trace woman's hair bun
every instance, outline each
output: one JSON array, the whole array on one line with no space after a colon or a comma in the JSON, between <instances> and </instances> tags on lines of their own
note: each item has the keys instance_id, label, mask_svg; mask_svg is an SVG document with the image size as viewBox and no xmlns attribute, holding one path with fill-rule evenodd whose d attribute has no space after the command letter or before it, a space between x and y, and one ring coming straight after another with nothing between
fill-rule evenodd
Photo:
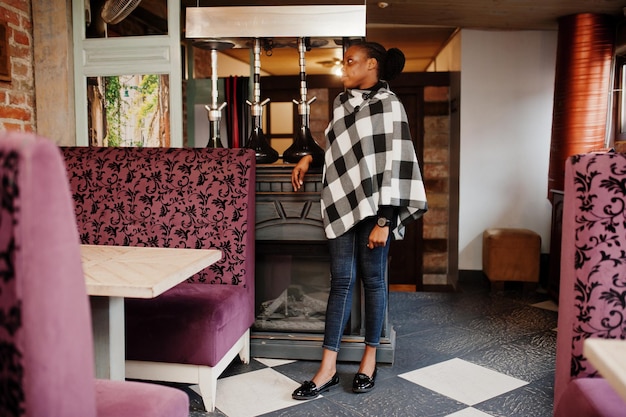
<instances>
[{"instance_id":1,"label":"woman's hair bun","mask_svg":"<svg viewBox=\"0 0 626 417\"><path fill-rule=\"evenodd\" d=\"M400 49L396 48L391 48L387 50L384 65L384 70L381 78L389 81L397 77L401 73L404 68L405 64L405 55Z\"/></svg>"}]
</instances>

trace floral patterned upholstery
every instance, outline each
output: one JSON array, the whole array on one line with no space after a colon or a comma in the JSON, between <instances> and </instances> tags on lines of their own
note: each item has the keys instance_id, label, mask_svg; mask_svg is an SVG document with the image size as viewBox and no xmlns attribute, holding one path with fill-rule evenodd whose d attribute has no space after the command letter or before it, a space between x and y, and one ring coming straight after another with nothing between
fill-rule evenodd
<instances>
[{"instance_id":1,"label":"floral patterned upholstery","mask_svg":"<svg viewBox=\"0 0 626 417\"><path fill-rule=\"evenodd\" d=\"M94 148L76 147L63 149L74 199L81 243L89 244L166 247L216 248L223 251L222 260L190 278L188 282L202 282L250 286L250 273L253 268L247 246L254 231L254 224L249 224L247 213L255 207L249 207L251 173L255 168L246 157L247 150L136 148Z\"/></svg>"},{"instance_id":2,"label":"floral patterned upholstery","mask_svg":"<svg viewBox=\"0 0 626 417\"><path fill-rule=\"evenodd\" d=\"M88 244L202 248L219 248L223 255L221 260L158 297L150 300L126 299L126 359L214 366L254 322L254 266L255 156L251 149L118 148L68 147L62 149L66 162L81 243Z\"/></svg>"},{"instance_id":3,"label":"floral patterned upholstery","mask_svg":"<svg viewBox=\"0 0 626 417\"><path fill-rule=\"evenodd\" d=\"M566 163L562 233L561 273L555 381L555 405L573 378L598 377L597 372L583 355L583 341L588 338L626 339L626 154L608 152L572 156Z\"/></svg>"},{"instance_id":4,"label":"floral patterned upholstery","mask_svg":"<svg viewBox=\"0 0 626 417\"><path fill-rule=\"evenodd\" d=\"M94 378L94 357L88 297L86 291L75 219L64 164L58 148L52 141L27 133L7 130L0 133L0 291L0 416L15 417L63 416L68 417L181 417L189 415L189 400L186 393L178 389L152 384L124 381L98 380Z\"/></svg>"},{"instance_id":5,"label":"floral patterned upholstery","mask_svg":"<svg viewBox=\"0 0 626 417\"><path fill-rule=\"evenodd\" d=\"M0 364L0 388L4 393L0 398L0 415L10 417L22 415L24 405L23 372L20 349L17 344L17 339L22 327L21 316L21 302L17 296L17 286L14 263L16 255L15 230L14 226L18 209L19 188L17 182L17 168L19 156L16 150L4 148L0 150L0 179L2 184L0 191L0 349L2 360Z\"/></svg>"}]
</instances>

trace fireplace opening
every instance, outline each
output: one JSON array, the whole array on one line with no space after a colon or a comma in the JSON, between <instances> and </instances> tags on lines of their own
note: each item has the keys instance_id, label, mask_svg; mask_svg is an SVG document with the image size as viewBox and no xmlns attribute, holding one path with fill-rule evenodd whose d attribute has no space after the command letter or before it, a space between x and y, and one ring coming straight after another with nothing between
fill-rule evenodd
<instances>
[{"instance_id":1,"label":"fireplace opening","mask_svg":"<svg viewBox=\"0 0 626 417\"><path fill-rule=\"evenodd\" d=\"M323 333L330 280L329 257L326 243L296 242L266 242L257 246L256 269L257 281L264 284L256 286L256 319L252 330L278 332L288 332Z\"/></svg>"}]
</instances>

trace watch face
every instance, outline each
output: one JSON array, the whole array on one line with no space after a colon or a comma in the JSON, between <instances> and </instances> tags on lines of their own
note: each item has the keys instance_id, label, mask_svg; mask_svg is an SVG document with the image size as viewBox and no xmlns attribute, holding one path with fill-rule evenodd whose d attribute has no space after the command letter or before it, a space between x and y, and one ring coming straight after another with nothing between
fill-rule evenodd
<instances>
[{"instance_id":1,"label":"watch face","mask_svg":"<svg viewBox=\"0 0 626 417\"><path fill-rule=\"evenodd\" d=\"M377 224L379 227L383 227L388 226L390 222L386 218L382 217L379 217L377 220Z\"/></svg>"}]
</instances>

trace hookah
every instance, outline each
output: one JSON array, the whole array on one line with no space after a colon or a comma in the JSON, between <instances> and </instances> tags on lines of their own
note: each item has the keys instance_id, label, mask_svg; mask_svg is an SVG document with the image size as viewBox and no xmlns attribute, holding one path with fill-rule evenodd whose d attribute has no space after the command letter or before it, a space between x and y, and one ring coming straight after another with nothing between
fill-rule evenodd
<instances>
[{"instance_id":1,"label":"hookah","mask_svg":"<svg viewBox=\"0 0 626 417\"><path fill-rule=\"evenodd\" d=\"M206 148L217 148L222 147L220 136L220 123L222 115L222 111L227 104L226 101L218 105L217 101L219 92L218 91L217 57L217 51L230 48L234 45L229 42L210 40L212 41L204 42L203 44L209 47L211 52L211 91L212 101L210 105L205 105L206 111L207 109L210 128L210 136Z\"/></svg>"},{"instance_id":2,"label":"hookah","mask_svg":"<svg viewBox=\"0 0 626 417\"><path fill-rule=\"evenodd\" d=\"M262 130L262 123L263 107L270 101L269 97L262 102L259 102L260 98L260 53L261 47L259 38L255 38L253 50L254 54L254 81L253 102L246 100L246 103L250 106L252 118L253 126L246 148L255 149L256 158L256 162L262 164L270 164L276 161L279 156L277 151L270 146Z\"/></svg>"},{"instance_id":3,"label":"hookah","mask_svg":"<svg viewBox=\"0 0 626 417\"><path fill-rule=\"evenodd\" d=\"M300 129L295 134L294 141L292 145L283 152L283 162L296 163L305 155L311 155L313 158L311 165L313 167L318 167L322 165L324 160L324 151L316 142L312 136L310 129L310 105L316 100L316 96L307 101L307 91L305 55L307 47L307 39L303 38L298 38L298 46L300 70L300 101L292 100L298 107L298 111L301 121Z\"/></svg>"}]
</instances>

